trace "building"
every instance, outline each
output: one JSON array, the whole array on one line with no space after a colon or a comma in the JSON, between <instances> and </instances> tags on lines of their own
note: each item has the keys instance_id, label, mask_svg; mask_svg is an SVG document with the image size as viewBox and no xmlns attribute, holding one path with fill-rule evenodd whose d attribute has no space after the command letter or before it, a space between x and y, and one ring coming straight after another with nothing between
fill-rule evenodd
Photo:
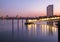
<instances>
[{"instance_id":1,"label":"building","mask_svg":"<svg viewBox=\"0 0 60 42\"><path fill-rule=\"evenodd\" d=\"M53 5L48 5L47 8L47 17L53 16Z\"/></svg>"}]
</instances>

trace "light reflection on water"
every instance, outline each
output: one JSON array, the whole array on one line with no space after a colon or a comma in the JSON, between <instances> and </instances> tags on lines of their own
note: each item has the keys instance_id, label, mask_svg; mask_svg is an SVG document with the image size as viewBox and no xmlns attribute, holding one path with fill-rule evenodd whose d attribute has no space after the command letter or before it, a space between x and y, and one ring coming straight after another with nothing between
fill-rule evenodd
<instances>
[{"instance_id":1,"label":"light reflection on water","mask_svg":"<svg viewBox=\"0 0 60 42\"><path fill-rule=\"evenodd\" d=\"M31 24L33 25L28 25L28 27L27 27L30 34L32 33L33 35L33 33L37 36L36 34L38 33L40 35L54 35L55 32L57 35L57 30L59 29L53 26L48 25L44 24L46 25L42 24L43 25L39 24ZM32 31L32 32L31 33L31 31Z\"/></svg>"},{"instance_id":2,"label":"light reflection on water","mask_svg":"<svg viewBox=\"0 0 60 42\"><path fill-rule=\"evenodd\" d=\"M19 41L19 42L58 42L58 28L55 26L55 24L54 25L52 25L52 22L48 22L48 23L44 21L44 22L40 22L40 24L30 24L30 25L24 25L24 24L22 24L22 21L21 20L19 20L19 24L17 24L17 20L14 20L14 22L12 23L12 20L0 20L0 40L6 41L7 40L9 42L10 41L10 42L13 42L14 41L14 42L18 42ZM13 39L12 39L12 28L14 28L14 32L13 32ZM19 28L19 31L18 31L18 28ZM25 21L23 23L25 23ZM20 26L18 27L18 25ZM12 24L13 24L13 25ZM23 26L22 25L23 25ZM13 26L13 27L12 27Z\"/></svg>"}]
</instances>

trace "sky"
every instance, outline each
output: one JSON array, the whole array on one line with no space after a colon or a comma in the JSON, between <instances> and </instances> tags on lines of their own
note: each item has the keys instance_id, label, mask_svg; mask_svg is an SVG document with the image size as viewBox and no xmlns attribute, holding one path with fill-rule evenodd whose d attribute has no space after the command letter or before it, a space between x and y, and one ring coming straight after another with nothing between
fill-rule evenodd
<instances>
[{"instance_id":1,"label":"sky","mask_svg":"<svg viewBox=\"0 0 60 42\"><path fill-rule=\"evenodd\" d=\"M35 16L45 16L46 14L46 9L48 5L52 5L53 3L54 7L54 15L60 15L60 11L59 13L60 9L60 0L0 0L0 16L4 16L8 15L9 16L16 16L16 15L24 17L23 16L31 17L32 15L32 17Z\"/></svg>"}]
</instances>

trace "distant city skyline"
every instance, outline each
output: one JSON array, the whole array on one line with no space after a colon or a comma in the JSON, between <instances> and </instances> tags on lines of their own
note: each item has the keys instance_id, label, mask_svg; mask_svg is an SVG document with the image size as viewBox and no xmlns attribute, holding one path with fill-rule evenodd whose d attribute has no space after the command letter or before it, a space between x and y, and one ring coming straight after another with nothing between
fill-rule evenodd
<instances>
[{"instance_id":1,"label":"distant city skyline","mask_svg":"<svg viewBox=\"0 0 60 42\"><path fill-rule=\"evenodd\" d=\"M60 15L60 11L59 13L60 9L60 5L58 4L60 4L60 0L0 0L0 16L7 16L5 15L12 16L17 16L15 15L24 16L43 16L47 15L46 12L46 10L47 6L53 4L54 6L54 15Z\"/></svg>"}]
</instances>

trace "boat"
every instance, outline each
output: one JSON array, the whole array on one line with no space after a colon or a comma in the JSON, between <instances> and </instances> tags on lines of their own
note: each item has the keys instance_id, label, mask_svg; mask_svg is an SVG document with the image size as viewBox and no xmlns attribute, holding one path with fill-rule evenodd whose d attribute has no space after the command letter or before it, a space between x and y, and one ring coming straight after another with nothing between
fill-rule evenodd
<instances>
[{"instance_id":1,"label":"boat","mask_svg":"<svg viewBox=\"0 0 60 42\"><path fill-rule=\"evenodd\" d=\"M26 22L25 25L34 24L33 22Z\"/></svg>"}]
</instances>

